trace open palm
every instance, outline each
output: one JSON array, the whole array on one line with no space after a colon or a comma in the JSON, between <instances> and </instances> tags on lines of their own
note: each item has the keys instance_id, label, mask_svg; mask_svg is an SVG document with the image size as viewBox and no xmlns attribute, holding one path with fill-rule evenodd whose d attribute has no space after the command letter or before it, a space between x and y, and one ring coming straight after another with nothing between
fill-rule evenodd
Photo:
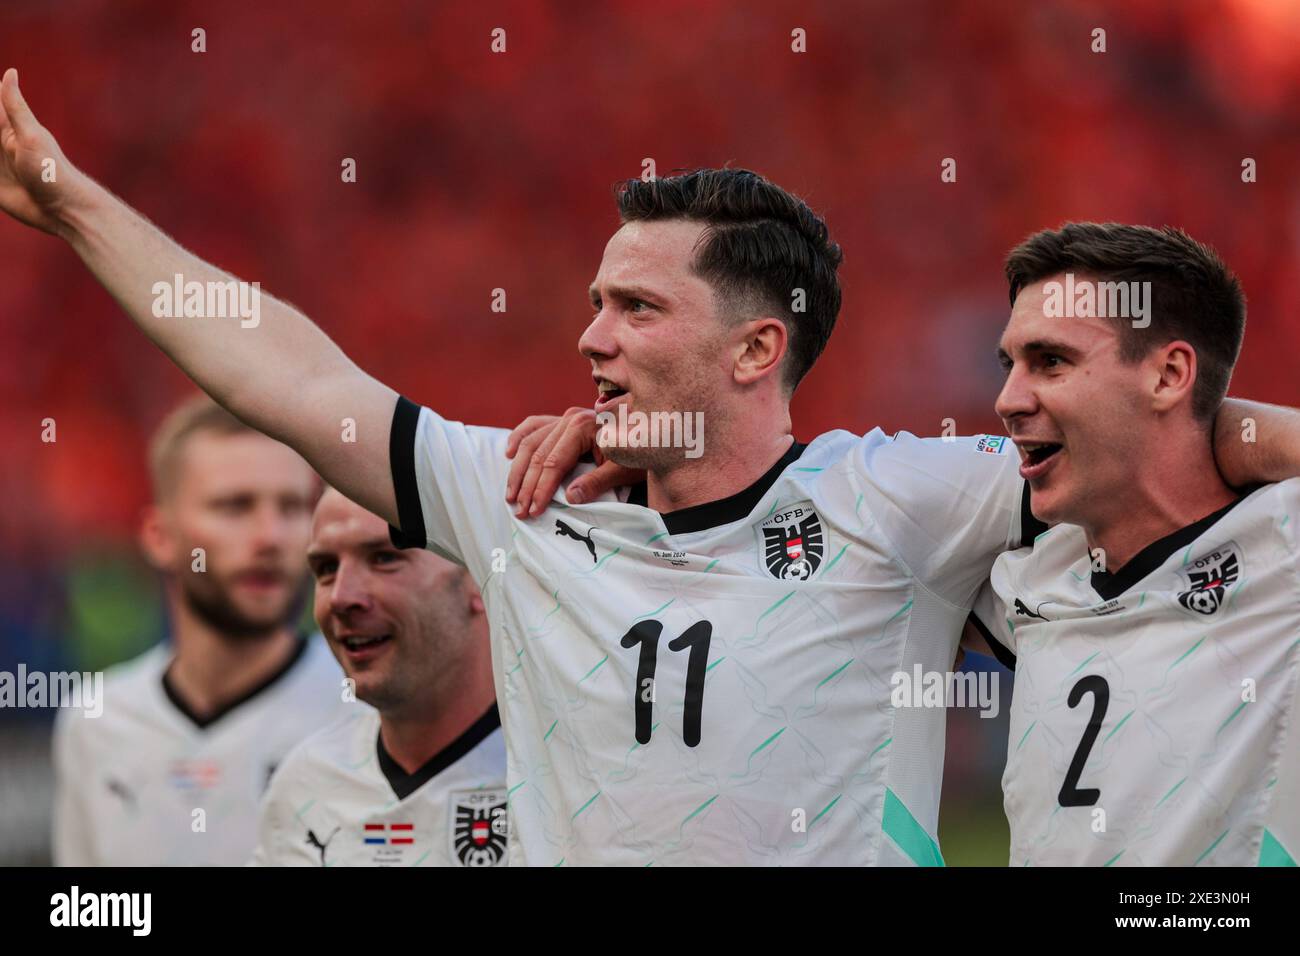
<instances>
[{"instance_id":1,"label":"open palm","mask_svg":"<svg viewBox=\"0 0 1300 956\"><path fill-rule=\"evenodd\" d=\"M22 222L53 234L58 232L60 222L58 214L65 203L79 174L65 158L52 134L38 123L19 90L17 71L9 68L0 82L0 209Z\"/></svg>"}]
</instances>

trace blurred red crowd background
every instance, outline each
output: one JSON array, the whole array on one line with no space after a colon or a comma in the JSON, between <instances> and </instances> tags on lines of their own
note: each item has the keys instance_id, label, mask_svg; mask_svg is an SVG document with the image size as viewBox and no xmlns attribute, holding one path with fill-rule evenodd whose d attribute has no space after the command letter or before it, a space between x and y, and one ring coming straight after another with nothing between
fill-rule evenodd
<instances>
[{"instance_id":1,"label":"blurred red crowd background","mask_svg":"<svg viewBox=\"0 0 1300 956\"><path fill-rule=\"evenodd\" d=\"M118 0L4 0L0 7L0 68L19 67L27 100L73 161L201 255L303 308L372 374L450 417L495 426L593 400L589 371L575 344L590 315L585 293L616 220L610 186L653 159L658 171L728 163L757 170L809 200L844 248L844 308L827 352L795 397L796 432L803 440L830 427L937 432L948 417L965 433L999 428L991 406L1001 378L992 351L1008 309L1001 257L1027 233L1074 218L1178 225L1217 247L1242 278L1250 301L1248 334L1233 393L1276 402L1300 404L1294 302L1300 255L1300 5L1288 0L1063 2L774 2L432 3L425 0L225 2ZM62 242L0 220L0 242L0 666L100 666L156 638L160 625L153 585L133 557L132 535L148 490L143 451L150 431L189 384L126 320ZM941 183L941 161L956 159L957 182ZM506 53L490 52L492 29L505 29ZM357 183L341 181L343 159L356 159ZM494 288L507 291L507 312L490 310ZM1257 182L1242 182L1243 159L1257 161ZM791 51L794 29L806 30L806 54ZM57 442L41 442L44 419L55 419ZM192 52L192 30L205 30L206 53ZM1106 52L1094 52L1096 28L1105 30Z\"/></svg>"}]
</instances>

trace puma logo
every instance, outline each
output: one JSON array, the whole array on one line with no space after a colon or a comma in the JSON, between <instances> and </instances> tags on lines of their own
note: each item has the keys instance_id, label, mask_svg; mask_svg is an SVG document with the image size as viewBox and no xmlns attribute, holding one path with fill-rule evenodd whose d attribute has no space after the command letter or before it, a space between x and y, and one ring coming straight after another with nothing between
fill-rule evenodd
<instances>
[{"instance_id":1,"label":"puma logo","mask_svg":"<svg viewBox=\"0 0 1300 956\"><path fill-rule=\"evenodd\" d=\"M1027 606L1018 598L1014 600L1014 609L1017 614L1024 616L1031 617L1046 621L1047 620L1044 616L1029 610Z\"/></svg>"},{"instance_id":2,"label":"puma logo","mask_svg":"<svg viewBox=\"0 0 1300 956\"><path fill-rule=\"evenodd\" d=\"M567 536L584 543L591 555L594 563L597 561L595 546L591 539L591 531L585 536L579 534L562 520L556 520L556 536Z\"/></svg>"},{"instance_id":3,"label":"puma logo","mask_svg":"<svg viewBox=\"0 0 1300 956\"><path fill-rule=\"evenodd\" d=\"M106 782L107 789L116 796L123 801L127 809L133 812L137 809L137 805L134 793L120 781L115 778L108 778Z\"/></svg>"},{"instance_id":4,"label":"puma logo","mask_svg":"<svg viewBox=\"0 0 1300 956\"><path fill-rule=\"evenodd\" d=\"M325 855L328 844L339 831L342 827L336 827L329 835L323 843L317 838L313 831L309 827L307 834L306 843L317 848L320 853L321 865L325 866Z\"/></svg>"}]
</instances>

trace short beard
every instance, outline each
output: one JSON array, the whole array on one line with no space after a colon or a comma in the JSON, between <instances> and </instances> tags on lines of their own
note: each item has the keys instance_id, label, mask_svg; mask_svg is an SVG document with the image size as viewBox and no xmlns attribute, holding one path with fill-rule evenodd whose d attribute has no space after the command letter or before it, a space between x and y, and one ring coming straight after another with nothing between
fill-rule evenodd
<instances>
[{"instance_id":1,"label":"short beard","mask_svg":"<svg viewBox=\"0 0 1300 956\"><path fill-rule=\"evenodd\" d=\"M357 698L378 710L385 718L431 720L453 706L458 692L467 679L465 664L470 642L478 639L472 629L472 616L457 609L466 572L462 576L448 580L442 588L428 594L428 606L413 629L423 640L406 633L399 640L420 640L419 647L396 648L395 659L388 662L388 674L372 689L364 692L357 690ZM401 659L403 653L413 657L409 664ZM430 666L433 661L439 662L436 667ZM452 635L463 635L459 640Z\"/></svg>"},{"instance_id":2,"label":"short beard","mask_svg":"<svg viewBox=\"0 0 1300 956\"><path fill-rule=\"evenodd\" d=\"M686 457L684 449L673 447L657 447L649 445L638 447L614 444L609 446L600 446L600 452L604 459L614 462L622 467L650 472L660 475L666 474L691 461Z\"/></svg>"},{"instance_id":3,"label":"short beard","mask_svg":"<svg viewBox=\"0 0 1300 956\"><path fill-rule=\"evenodd\" d=\"M227 593L219 586L210 593L187 587L182 583L181 590L182 600L193 613L219 635L234 641L246 641L263 640L275 634L296 618L302 607L302 594L295 597L284 614L273 621L255 620L243 614L229 598Z\"/></svg>"}]
</instances>

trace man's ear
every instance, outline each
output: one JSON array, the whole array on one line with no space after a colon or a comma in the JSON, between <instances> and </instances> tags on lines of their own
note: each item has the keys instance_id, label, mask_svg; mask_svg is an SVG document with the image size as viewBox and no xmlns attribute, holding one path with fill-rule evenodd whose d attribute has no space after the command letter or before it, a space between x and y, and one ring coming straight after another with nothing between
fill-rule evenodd
<instances>
[{"instance_id":1,"label":"man's ear","mask_svg":"<svg viewBox=\"0 0 1300 956\"><path fill-rule=\"evenodd\" d=\"M1187 341L1177 340L1157 349L1154 355L1156 376L1155 388L1152 396L1154 409L1159 412L1170 411L1184 401L1190 401L1198 373L1197 357L1194 349Z\"/></svg>"},{"instance_id":2,"label":"man's ear","mask_svg":"<svg viewBox=\"0 0 1300 956\"><path fill-rule=\"evenodd\" d=\"M752 384L778 371L788 345L788 334L784 323L778 319L766 317L747 321L742 328L743 336L738 343L733 375L737 383L743 385Z\"/></svg>"},{"instance_id":3,"label":"man's ear","mask_svg":"<svg viewBox=\"0 0 1300 956\"><path fill-rule=\"evenodd\" d=\"M157 570L169 570L175 566L177 543L175 535L160 507L155 504L150 504L145 508L138 534L139 543L148 562Z\"/></svg>"}]
</instances>

